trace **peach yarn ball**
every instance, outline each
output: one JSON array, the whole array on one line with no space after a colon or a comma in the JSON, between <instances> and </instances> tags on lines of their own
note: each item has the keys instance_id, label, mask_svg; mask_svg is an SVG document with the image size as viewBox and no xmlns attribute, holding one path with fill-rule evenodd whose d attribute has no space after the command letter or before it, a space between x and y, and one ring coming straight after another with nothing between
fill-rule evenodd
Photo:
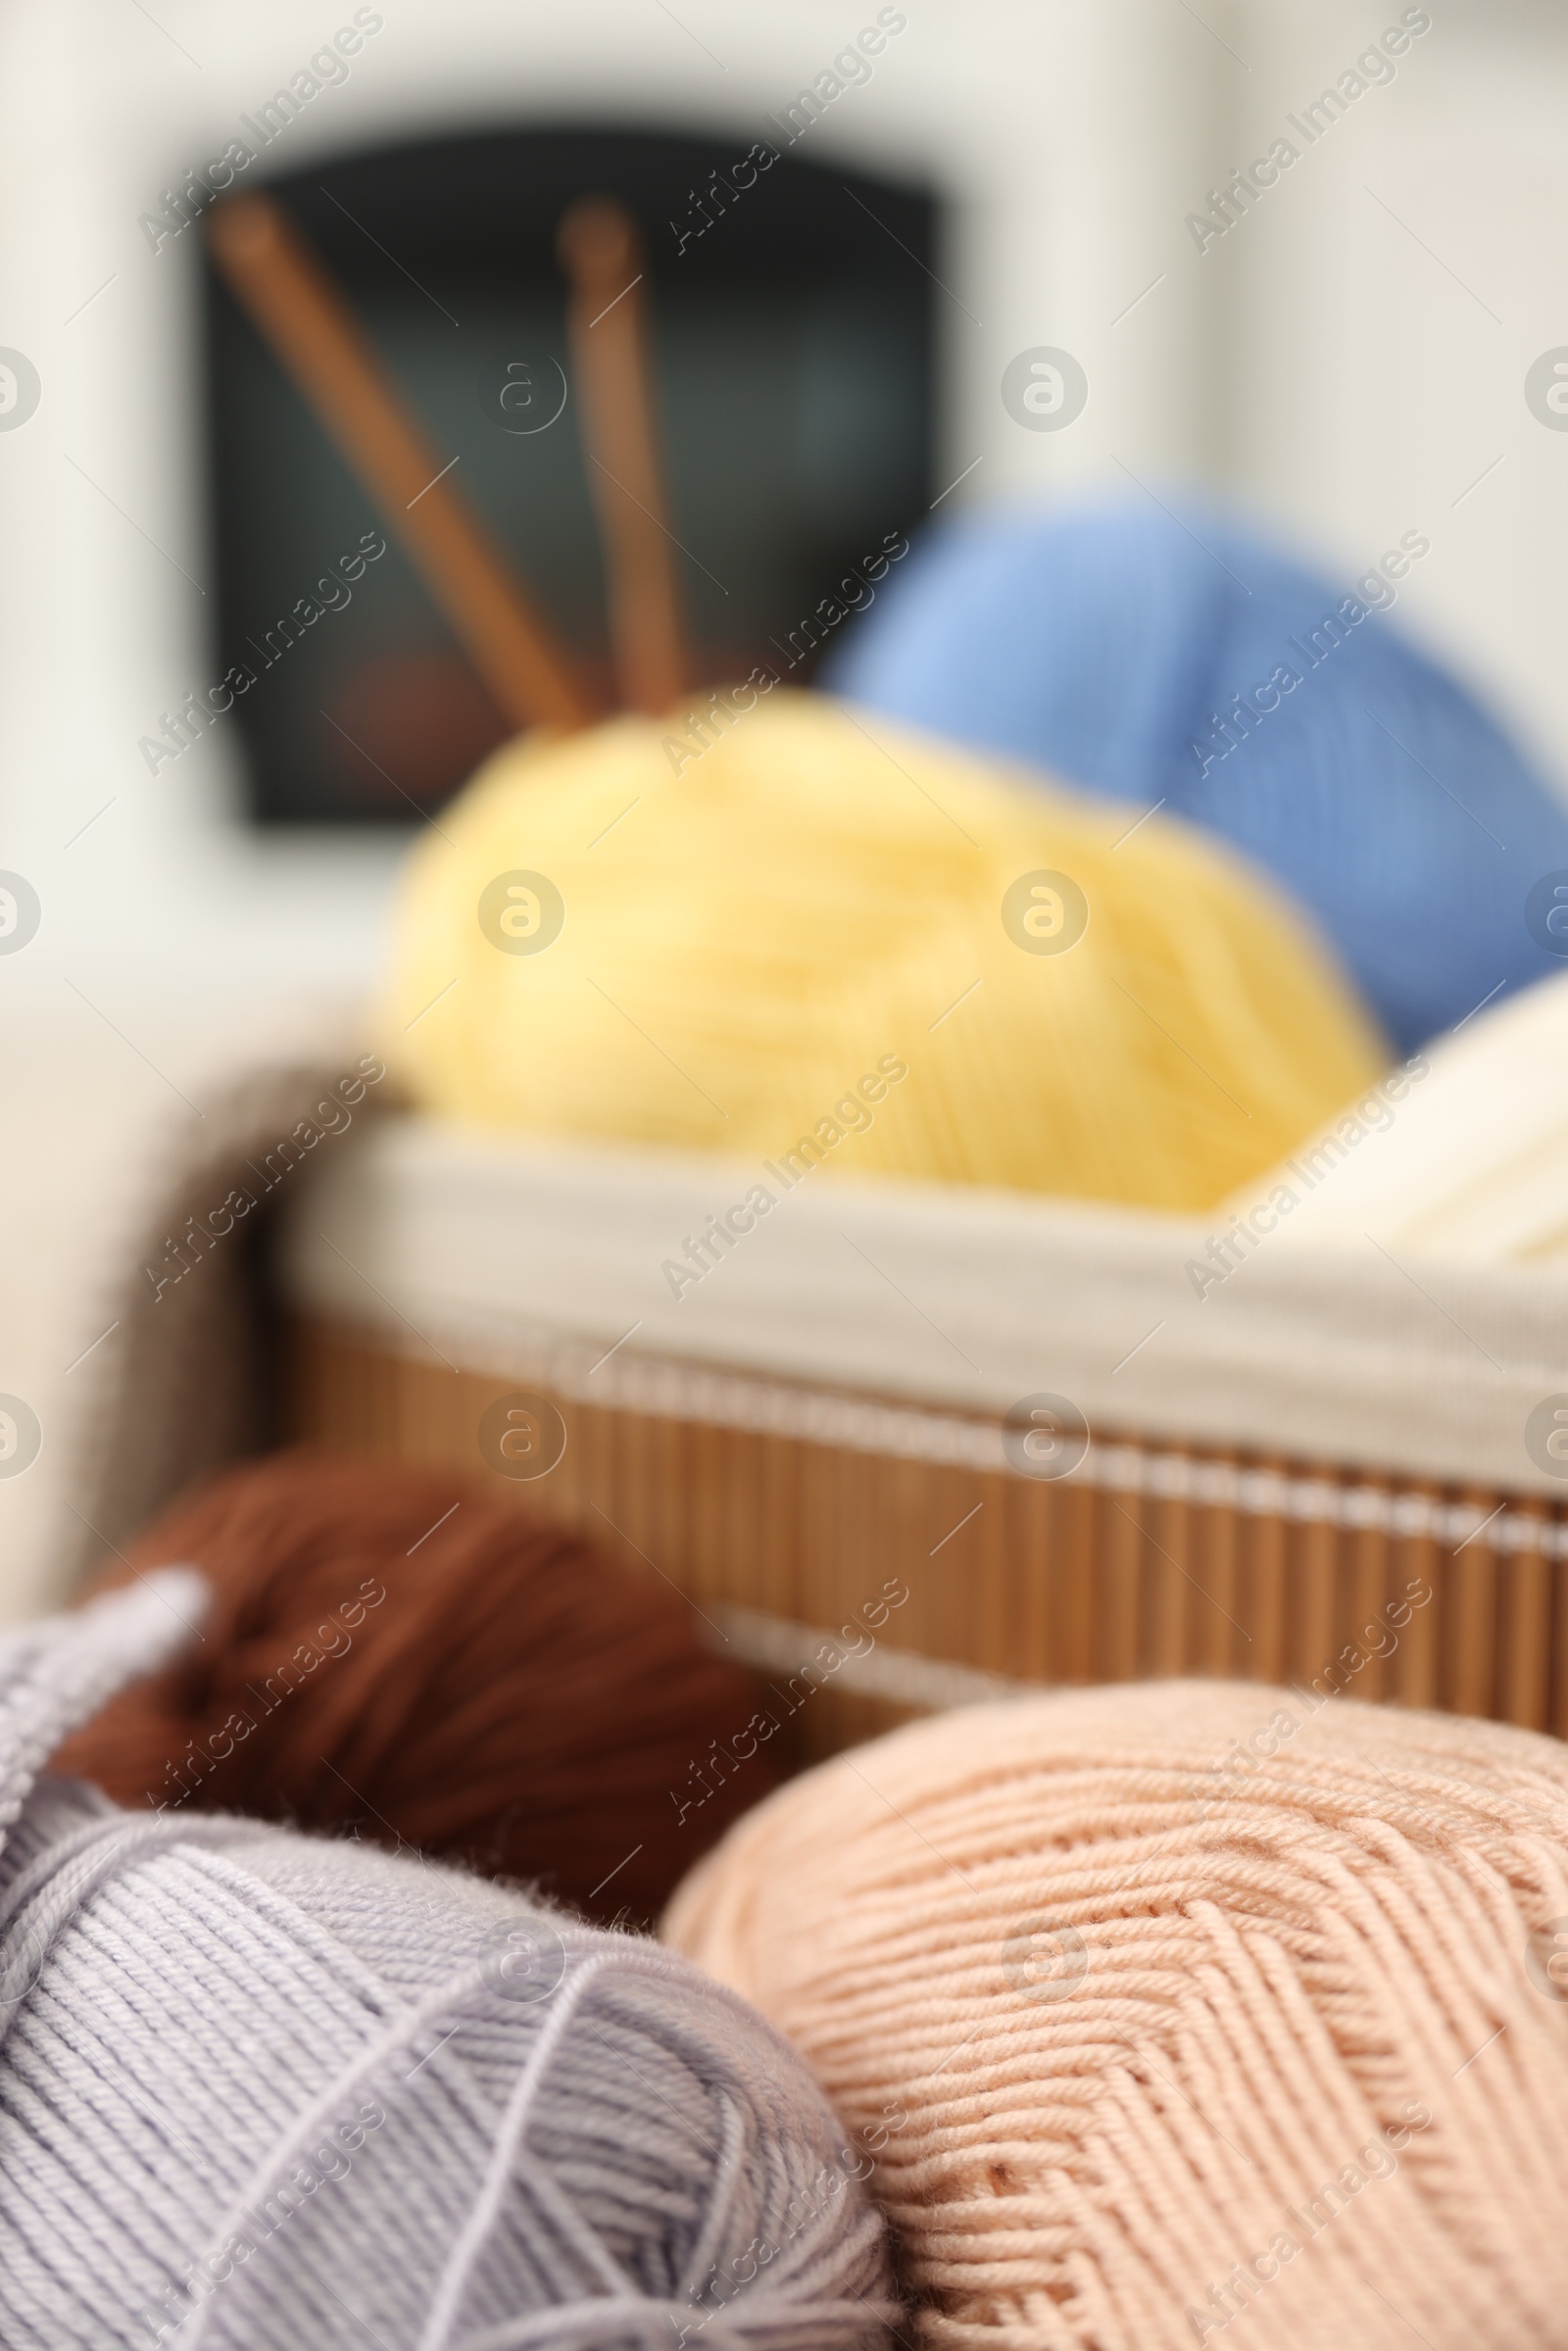
<instances>
[{"instance_id":1,"label":"peach yarn ball","mask_svg":"<svg viewBox=\"0 0 1568 2351\"><path fill-rule=\"evenodd\" d=\"M1224 2337L1257 2351L1547 2350L1568 2336L1568 1747L1519 1729L1245 1686L1167 1682L977 1707L918 1724L819 1766L742 1820L674 1896L665 1937L770 2015L812 2062L896 2228L919 2342L972 2351L1181 2351Z\"/></svg>"}]
</instances>

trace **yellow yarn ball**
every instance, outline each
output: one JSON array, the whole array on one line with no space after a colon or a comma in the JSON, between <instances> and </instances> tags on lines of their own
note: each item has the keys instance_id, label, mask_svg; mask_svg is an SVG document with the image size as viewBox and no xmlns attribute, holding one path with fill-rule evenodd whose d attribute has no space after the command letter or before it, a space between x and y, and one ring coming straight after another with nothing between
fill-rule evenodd
<instances>
[{"instance_id":1,"label":"yellow yarn ball","mask_svg":"<svg viewBox=\"0 0 1568 2351\"><path fill-rule=\"evenodd\" d=\"M735 717L701 756L656 723L626 716L567 740L529 738L500 751L415 850L403 891L387 1023L390 1057L423 1106L491 1127L776 1159L809 1141L825 1166L1200 1210L1277 1159L1386 1063L1384 1044L1303 919L1226 851L1175 823L1089 802L855 715L819 696L779 692Z\"/></svg>"}]
</instances>

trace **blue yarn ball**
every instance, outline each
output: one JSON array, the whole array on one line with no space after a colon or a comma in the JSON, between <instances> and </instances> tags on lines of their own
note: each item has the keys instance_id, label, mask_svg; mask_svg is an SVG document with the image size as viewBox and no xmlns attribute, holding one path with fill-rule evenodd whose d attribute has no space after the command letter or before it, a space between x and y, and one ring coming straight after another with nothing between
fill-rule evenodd
<instances>
[{"instance_id":1,"label":"blue yarn ball","mask_svg":"<svg viewBox=\"0 0 1568 2351\"><path fill-rule=\"evenodd\" d=\"M848 638L823 677L832 690L933 732L1045 766L1088 791L1169 811L1212 830L1272 873L1313 913L1401 1052L1561 964L1526 928L1526 897L1542 875L1568 868L1568 809L1459 682L1402 641L1386 609L1398 587L1373 574L1361 594L1331 584L1250 533L1193 504L1172 512L1116 501L1054 514L983 514L933 531Z\"/></svg>"}]
</instances>

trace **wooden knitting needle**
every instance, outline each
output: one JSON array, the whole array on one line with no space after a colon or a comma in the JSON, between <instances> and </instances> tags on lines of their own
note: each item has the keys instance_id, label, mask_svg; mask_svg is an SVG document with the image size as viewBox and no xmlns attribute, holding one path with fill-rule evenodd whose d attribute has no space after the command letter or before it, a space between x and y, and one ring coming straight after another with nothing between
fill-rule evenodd
<instances>
[{"instance_id":1,"label":"wooden knitting needle","mask_svg":"<svg viewBox=\"0 0 1568 2351\"><path fill-rule=\"evenodd\" d=\"M481 524L449 479L332 282L275 203L248 194L215 206L207 225L211 249L233 291L409 551L496 702L514 724L579 728L598 714L563 649Z\"/></svg>"},{"instance_id":2,"label":"wooden knitting needle","mask_svg":"<svg viewBox=\"0 0 1568 2351\"><path fill-rule=\"evenodd\" d=\"M618 203L601 197L579 200L563 216L557 247L569 280L568 333L583 414L583 437L609 578L611 626L619 687L625 705L650 715L662 716L689 687L690 671L657 439L649 327L640 240L632 216Z\"/></svg>"}]
</instances>

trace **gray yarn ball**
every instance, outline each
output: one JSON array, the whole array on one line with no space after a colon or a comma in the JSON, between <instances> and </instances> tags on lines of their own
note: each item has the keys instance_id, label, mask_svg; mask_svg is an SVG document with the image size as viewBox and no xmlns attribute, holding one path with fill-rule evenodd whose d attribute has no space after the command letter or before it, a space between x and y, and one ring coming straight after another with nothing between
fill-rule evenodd
<instances>
[{"instance_id":1,"label":"gray yarn ball","mask_svg":"<svg viewBox=\"0 0 1568 2351\"><path fill-rule=\"evenodd\" d=\"M170 2344L181 2351L306 2351L380 2343L383 2351L854 2351L883 2343L895 2314L882 2226L859 2189L855 2160L807 2068L762 2019L689 1964L642 1939L595 1931L494 1886L420 1861L221 1817L123 1812L80 1785L37 1776L58 1743L120 1685L163 1662L206 1603L193 1571L169 1570L0 1643L0 2344L43 2351Z\"/></svg>"}]
</instances>

